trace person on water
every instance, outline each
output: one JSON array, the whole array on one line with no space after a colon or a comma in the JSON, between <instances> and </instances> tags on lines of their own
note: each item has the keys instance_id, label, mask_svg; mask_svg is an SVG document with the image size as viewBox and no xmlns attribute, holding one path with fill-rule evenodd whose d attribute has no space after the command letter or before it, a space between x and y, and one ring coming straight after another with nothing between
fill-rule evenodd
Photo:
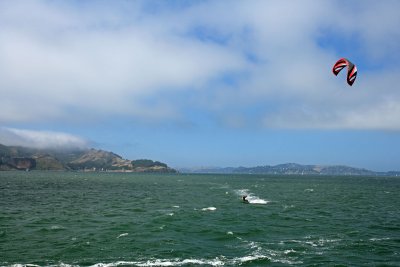
<instances>
[{"instance_id":1,"label":"person on water","mask_svg":"<svg viewBox=\"0 0 400 267\"><path fill-rule=\"evenodd\" d=\"M246 199L247 197L247 195L243 195L242 198L242 199L244 203L248 203L250 202Z\"/></svg>"}]
</instances>

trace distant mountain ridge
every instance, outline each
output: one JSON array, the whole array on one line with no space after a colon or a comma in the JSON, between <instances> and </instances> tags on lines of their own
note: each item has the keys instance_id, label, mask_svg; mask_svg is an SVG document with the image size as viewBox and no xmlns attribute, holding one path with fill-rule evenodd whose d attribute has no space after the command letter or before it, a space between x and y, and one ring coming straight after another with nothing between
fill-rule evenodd
<instances>
[{"instance_id":1,"label":"distant mountain ridge","mask_svg":"<svg viewBox=\"0 0 400 267\"><path fill-rule=\"evenodd\" d=\"M67 150L45 149L39 149L14 146L7 146L0 144L0 170L64 170L87 171L131 172L175 172L177 171L160 162L146 159L132 160L124 159L120 156L112 152L94 149L80 149Z\"/></svg>"},{"instance_id":2,"label":"distant mountain ridge","mask_svg":"<svg viewBox=\"0 0 400 267\"><path fill-rule=\"evenodd\" d=\"M210 173L233 174L262 174L285 175L354 175L377 176L400 176L400 171L378 172L373 171L361 168L356 168L347 166L339 165L303 165L295 163L288 163L272 166L268 165L262 166L250 167L246 167L206 168L184 169L180 169L179 172L194 173Z\"/></svg>"}]
</instances>

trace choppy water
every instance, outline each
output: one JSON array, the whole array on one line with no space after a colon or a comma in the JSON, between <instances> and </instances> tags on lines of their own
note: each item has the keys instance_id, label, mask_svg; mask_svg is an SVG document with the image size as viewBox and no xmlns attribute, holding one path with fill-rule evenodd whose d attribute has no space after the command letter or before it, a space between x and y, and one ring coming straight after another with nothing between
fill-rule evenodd
<instances>
[{"instance_id":1,"label":"choppy water","mask_svg":"<svg viewBox=\"0 0 400 267\"><path fill-rule=\"evenodd\" d=\"M400 179L379 177L284 177L240 175L180 175L81 173L35 172L0 172L0 266L38 265L43 266L264 266L400 266ZM251 204L245 204L240 201L241 194L247 194Z\"/></svg>"}]
</instances>

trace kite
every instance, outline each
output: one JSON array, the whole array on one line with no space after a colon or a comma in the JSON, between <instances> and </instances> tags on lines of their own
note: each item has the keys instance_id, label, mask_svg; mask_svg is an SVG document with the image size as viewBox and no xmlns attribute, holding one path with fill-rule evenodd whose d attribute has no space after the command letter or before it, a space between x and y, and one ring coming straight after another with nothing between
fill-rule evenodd
<instances>
[{"instance_id":1,"label":"kite","mask_svg":"<svg viewBox=\"0 0 400 267\"><path fill-rule=\"evenodd\" d=\"M346 67L348 68L347 77L347 83L351 86L352 86L357 76L357 69L355 65L351 62L345 58L341 58L334 65L332 70L335 76L337 76L340 71L344 68Z\"/></svg>"}]
</instances>

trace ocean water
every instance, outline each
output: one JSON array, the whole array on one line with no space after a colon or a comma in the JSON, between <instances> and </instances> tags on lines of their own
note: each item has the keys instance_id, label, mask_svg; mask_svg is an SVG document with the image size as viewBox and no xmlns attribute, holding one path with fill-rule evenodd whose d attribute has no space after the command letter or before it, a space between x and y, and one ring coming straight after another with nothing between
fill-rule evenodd
<instances>
[{"instance_id":1,"label":"ocean water","mask_svg":"<svg viewBox=\"0 0 400 267\"><path fill-rule=\"evenodd\" d=\"M0 266L245 266L400 266L400 178L371 177L268 176L258 175L213 175L97 173L51 172L0 172ZM250 204L241 203L242 194L247 194Z\"/></svg>"}]
</instances>

